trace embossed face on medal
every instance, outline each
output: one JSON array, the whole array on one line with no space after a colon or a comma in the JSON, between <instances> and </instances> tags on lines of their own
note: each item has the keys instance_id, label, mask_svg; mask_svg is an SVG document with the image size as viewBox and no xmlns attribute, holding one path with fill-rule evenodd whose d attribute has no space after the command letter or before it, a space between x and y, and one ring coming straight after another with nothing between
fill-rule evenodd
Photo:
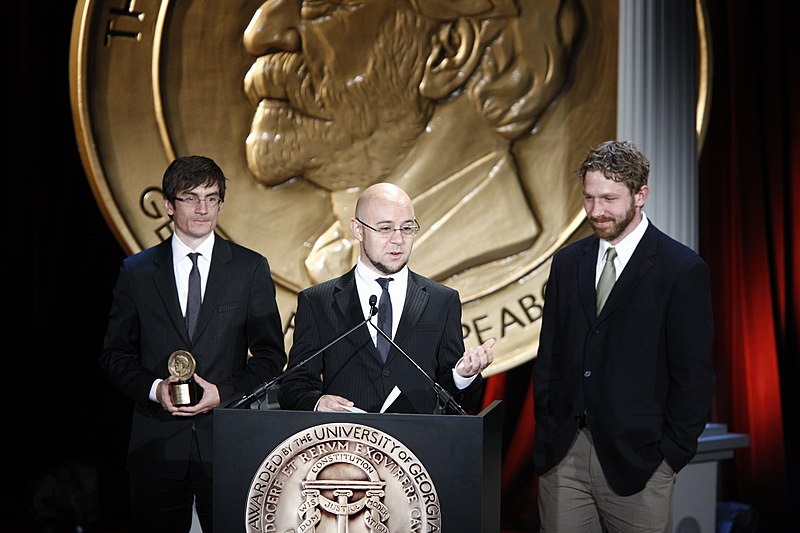
<instances>
[{"instance_id":1,"label":"embossed face on medal","mask_svg":"<svg viewBox=\"0 0 800 533\"><path fill-rule=\"evenodd\" d=\"M497 337L492 374L534 357L549 258L565 242L587 233L580 184L573 171L591 145L615 135L617 5L577 0L516 1L512 0L383 0L275 1L237 0L230 3L196 0L178 3L150 0L125 10L110 7L111 2L84 2L78 7L73 42L73 97L77 131L90 180L113 228L132 252L166 238L172 229L157 189L163 169L176 154L201 153L215 158L229 176L229 192L216 231L269 257L283 319L289 327L298 290L346 272L355 262L359 248L349 226L358 194L371 184L383 181L398 184L412 197L419 227L409 268L458 289L464 303L463 329L468 347Z\"/></svg>"},{"instance_id":2,"label":"embossed face on medal","mask_svg":"<svg viewBox=\"0 0 800 533\"><path fill-rule=\"evenodd\" d=\"M570 52L579 36L583 15L574 1L539 2L537 15L552 26L522 35L519 30L519 7L511 0L476 3L438 0L372 1L270 2L261 5L245 31L244 44L256 58L244 81L245 92L257 108L246 144L248 165L260 182L271 187L299 177L330 193L335 210L333 223L315 239L305 265L309 282L316 283L344 273L352 266L357 249L354 244L340 213L350 215L356 193L375 182L389 181L402 186L413 198L425 227L418 238L423 258L414 260L413 267L438 280L530 249L542 231L534 200L523 186L511 148L513 141L530 133L542 113L562 91L574 60ZM469 245L455 237L470 235Z\"/></svg>"},{"instance_id":3,"label":"embossed face on medal","mask_svg":"<svg viewBox=\"0 0 800 533\"><path fill-rule=\"evenodd\" d=\"M177 350L171 354L168 360L168 367L170 374L182 381L187 380L195 374L196 362L193 356L190 352L183 350Z\"/></svg>"}]
</instances>

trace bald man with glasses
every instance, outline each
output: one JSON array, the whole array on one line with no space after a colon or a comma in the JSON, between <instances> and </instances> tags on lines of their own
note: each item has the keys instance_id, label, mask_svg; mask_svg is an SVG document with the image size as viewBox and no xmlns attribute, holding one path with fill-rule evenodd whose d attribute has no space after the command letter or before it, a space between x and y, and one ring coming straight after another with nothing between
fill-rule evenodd
<instances>
[{"instance_id":1,"label":"bald man with glasses","mask_svg":"<svg viewBox=\"0 0 800 533\"><path fill-rule=\"evenodd\" d=\"M354 408L377 413L395 386L402 392L402 411L421 413L450 412L421 370L443 388L467 412L478 405L482 388L481 372L492 362L493 338L478 347L465 350L461 328L461 301L456 291L409 270L407 265L419 227L410 198L400 187L386 183L378 183L366 189L358 199L350 227L360 246L357 264L345 274L302 291L298 296L293 345L289 357L290 370L280 386L279 401L283 409L331 411L348 411ZM307 360L315 352L352 328L357 328L313 359ZM370 326L363 322L372 316L372 308L376 302L378 311ZM413 364L402 352L414 359Z\"/></svg>"}]
</instances>

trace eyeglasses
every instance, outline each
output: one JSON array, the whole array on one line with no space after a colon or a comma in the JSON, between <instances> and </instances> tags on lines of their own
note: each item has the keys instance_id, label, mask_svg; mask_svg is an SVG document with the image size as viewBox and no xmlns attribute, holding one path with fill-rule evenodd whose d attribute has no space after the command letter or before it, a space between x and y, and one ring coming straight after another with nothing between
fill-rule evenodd
<instances>
[{"instance_id":1,"label":"eyeglasses","mask_svg":"<svg viewBox=\"0 0 800 533\"><path fill-rule=\"evenodd\" d=\"M220 204L224 201L221 197L217 196L210 196L203 198L193 195L188 195L184 197L175 197L176 200L183 202L193 207L198 206L200 202L205 202L207 206L211 207L215 207Z\"/></svg>"},{"instance_id":2,"label":"eyeglasses","mask_svg":"<svg viewBox=\"0 0 800 533\"><path fill-rule=\"evenodd\" d=\"M421 228L415 220L413 224L409 223L405 224L399 228L394 228L388 225L381 225L377 228L371 226L356 217L356 220L361 224L384 238L388 238L392 236L395 231L400 231L401 234L406 237L414 237Z\"/></svg>"}]
</instances>

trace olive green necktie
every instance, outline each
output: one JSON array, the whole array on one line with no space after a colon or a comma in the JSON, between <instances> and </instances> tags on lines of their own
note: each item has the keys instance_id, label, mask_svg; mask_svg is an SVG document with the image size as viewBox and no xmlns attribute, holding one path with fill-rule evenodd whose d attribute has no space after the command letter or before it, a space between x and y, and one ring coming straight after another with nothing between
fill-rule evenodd
<instances>
[{"instance_id":1,"label":"olive green necktie","mask_svg":"<svg viewBox=\"0 0 800 533\"><path fill-rule=\"evenodd\" d=\"M615 248L609 247L606 253L606 258L604 266L600 276L596 290L596 314L598 317L610 293L616 280L616 270L614 264L614 260L617 255Z\"/></svg>"}]
</instances>

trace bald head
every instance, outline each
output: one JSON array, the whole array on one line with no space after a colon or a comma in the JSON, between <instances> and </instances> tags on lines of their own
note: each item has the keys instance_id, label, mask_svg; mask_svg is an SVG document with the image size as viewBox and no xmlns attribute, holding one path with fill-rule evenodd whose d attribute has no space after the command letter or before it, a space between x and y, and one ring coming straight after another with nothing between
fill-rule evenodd
<instances>
[{"instance_id":1,"label":"bald head","mask_svg":"<svg viewBox=\"0 0 800 533\"><path fill-rule=\"evenodd\" d=\"M377 183L365 189L358 199L355 210L356 217L363 219L367 213L375 208L380 211L384 210L383 206L387 207L404 208L410 209L413 218L413 205L411 199L403 189L391 183Z\"/></svg>"},{"instance_id":2,"label":"bald head","mask_svg":"<svg viewBox=\"0 0 800 533\"><path fill-rule=\"evenodd\" d=\"M407 231L411 228L417 228L412 201L406 192L397 186L389 183L378 183L366 188L357 201L354 217L351 221L351 230L360 243L360 260L369 268L381 275L390 275L400 271L409 261L416 231Z\"/></svg>"}]
</instances>

